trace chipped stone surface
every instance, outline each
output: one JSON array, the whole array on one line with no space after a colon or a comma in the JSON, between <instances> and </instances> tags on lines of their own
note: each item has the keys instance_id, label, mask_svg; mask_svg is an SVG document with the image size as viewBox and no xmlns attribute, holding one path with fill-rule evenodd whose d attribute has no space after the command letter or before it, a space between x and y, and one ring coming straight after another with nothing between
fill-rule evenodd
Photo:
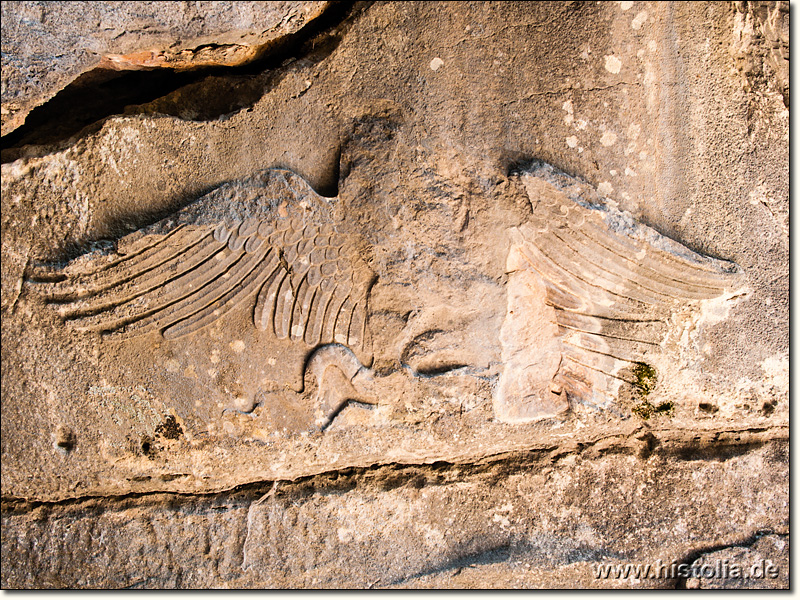
<instances>
[{"instance_id":1,"label":"chipped stone surface","mask_svg":"<svg viewBox=\"0 0 800 600\"><path fill-rule=\"evenodd\" d=\"M744 40L747 16L733 3L422 3L343 4L312 32L301 28L324 4L262 3L281 24L259 30L294 38L268 62L242 72L222 69L142 104L129 104L69 134L44 125L2 149L2 437L3 585L7 587L371 587L668 587L713 584L681 576L664 579L596 578L594 568L609 562L693 561L738 547L781 565L788 530L789 110L768 62L747 86L739 63L763 46ZM160 71L136 44L102 51L154 78ZM205 16L196 25L227 22L245 3L184 6ZM164 29L161 48L198 48L196 36ZM130 8L102 2L95 10L123 19ZM4 17L4 45L25 43ZM780 9L770 5L765 22L778 34ZM51 65L34 87L69 73ZM123 22L120 40L142 38ZM34 8L34 3L4 3L3 10ZM66 4L50 3L40 10L60 14Z\"/></svg>"}]
</instances>

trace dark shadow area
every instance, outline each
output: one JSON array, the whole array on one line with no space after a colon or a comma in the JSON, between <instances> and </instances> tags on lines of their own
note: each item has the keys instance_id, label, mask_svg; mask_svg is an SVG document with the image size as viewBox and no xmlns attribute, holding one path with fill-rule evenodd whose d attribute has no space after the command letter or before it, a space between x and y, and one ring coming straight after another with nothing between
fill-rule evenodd
<instances>
[{"instance_id":1,"label":"dark shadow area","mask_svg":"<svg viewBox=\"0 0 800 600\"><path fill-rule=\"evenodd\" d=\"M775 534L772 530L766 529L757 531L741 541L728 544L722 544L710 546L706 546L695 550L675 562L675 564L690 566L705 555L731 548L750 548L761 538L767 535ZM687 575L679 574L676 581L675 589L687 589L687 582L691 575L690 571Z\"/></svg>"},{"instance_id":2,"label":"dark shadow area","mask_svg":"<svg viewBox=\"0 0 800 600\"><path fill-rule=\"evenodd\" d=\"M46 103L32 110L28 115L23 125L2 138L2 162L8 162L20 157L21 153L15 151L26 145L43 145L56 144L75 135L88 126L97 123L98 127L85 131L90 133L99 128L100 122L109 116L122 113L126 106L149 102L203 77L207 73L195 72L176 73L165 69L142 71L116 71L104 69L95 69L80 76Z\"/></svg>"},{"instance_id":3,"label":"dark shadow area","mask_svg":"<svg viewBox=\"0 0 800 600\"><path fill-rule=\"evenodd\" d=\"M702 444L686 446L667 453L679 460L688 461L706 461L723 462L732 458L742 456L757 450L763 446L764 442L748 442L750 443L732 444L726 444L722 443L714 444Z\"/></svg>"}]
</instances>

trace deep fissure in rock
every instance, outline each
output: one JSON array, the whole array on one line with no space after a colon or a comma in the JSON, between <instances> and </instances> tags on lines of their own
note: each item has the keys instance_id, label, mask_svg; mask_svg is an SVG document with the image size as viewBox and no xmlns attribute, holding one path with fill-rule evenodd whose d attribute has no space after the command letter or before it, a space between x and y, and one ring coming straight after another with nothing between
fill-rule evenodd
<instances>
[{"instance_id":1,"label":"deep fissure in rock","mask_svg":"<svg viewBox=\"0 0 800 600\"><path fill-rule=\"evenodd\" d=\"M97 131L105 120L116 115L156 112L190 120L209 121L250 107L271 88L270 79L280 67L300 58L315 62L322 60L336 48L348 26L371 2L335 2L320 16L295 33L265 45L256 60L238 67L206 67L180 72L164 68L130 71L119 71L103 68L96 68L81 75L52 98L30 112L23 125L2 138L1 162L5 164L26 156L39 156L72 143L75 137L81 137ZM189 93L173 98L167 98L185 87ZM154 107L145 106L160 99L165 100Z\"/></svg>"}]
</instances>

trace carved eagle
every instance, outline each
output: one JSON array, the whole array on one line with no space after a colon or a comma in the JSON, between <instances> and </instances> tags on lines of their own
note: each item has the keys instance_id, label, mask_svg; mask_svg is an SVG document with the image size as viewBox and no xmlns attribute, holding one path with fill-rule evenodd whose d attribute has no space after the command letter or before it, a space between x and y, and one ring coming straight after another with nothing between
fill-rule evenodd
<instances>
[{"instance_id":1,"label":"carved eagle","mask_svg":"<svg viewBox=\"0 0 800 600\"><path fill-rule=\"evenodd\" d=\"M95 251L63 265L39 265L29 269L28 280L71 326L117 338L159 332L166 340L184 336L208 326L243 302L251 302L254 326L315 350L305 367L317 379L323 427L347 398L321 384L329 365L335 365L352 384L357 378L362 387L371 381L372 346L368 323L368 296L375 277L368 265L369 247L334 217L334 201L321 197L299 176L287 170L262 170L247 179L223 184L171 217L120 239L113 252ZM601 198L593 188L541 162L518 175L531 204L527 222L509 231L507 316L500 333L503 370L493 398L496 418L511 423L550 417L568 408L570 399L593 405L607 405L621 382L636 383L635 366L665 363L689 320L696 319L704 302L742 293L744 274L736 264L703 256L639 223Z\"/></svg>"},{"instance_id":2,"label":"carved eagle","mask_svg":"<svg viewBox=\"0 0 800 600\"><path fill-rule=\"evenodd\" d=\"M263 170L244 180L223 184L172 216L120 239L113 252L97 251L81 256L64 266L39 265L29 269L28 280L48 303L57 304L59 314L69 325L80 330L93 330L112 337L130 337L159 331L166 340L181 337L204 328L244 302L253 302L253 322L259 330L272 330L277 338L306 343L310 348L334 342L350 348L364 365L371 363L371 344L367 320L367 299L374 277L362 254L366 250L357 236L340 231L334 218L332 201L318 195L300 176L286 170Z\"/></svg>"}]
</instances>

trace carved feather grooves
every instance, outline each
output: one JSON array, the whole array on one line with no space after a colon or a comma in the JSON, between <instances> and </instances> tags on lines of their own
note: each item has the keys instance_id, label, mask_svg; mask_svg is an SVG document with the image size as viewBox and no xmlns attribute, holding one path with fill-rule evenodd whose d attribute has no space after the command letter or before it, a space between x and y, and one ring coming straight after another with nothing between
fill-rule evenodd
<instances>
[{"instance_id":1,"label":"carved feather grooves","mask_svg":"<svg viewBox=\"0 0 800 600\"><path fill-rule=\"evenodd\" d=\"M290 276L284 271L274 273L264 284L257 299L254 314L254 320L258 328L264 330L273 322L275 335L280 339L303 340L310 346L335 342L362 349L366 337L366 298L355 304L350 297L344 295L350 289L347 285L336 287L331 281L319 286L311 286L305 277L296 291L292 288Z\"/></svg>"},{"instance_id":2,"label":"carved feather grooves","mask_svg":"<svg viewBox=\"0 0 800 600\"><path fill-rule=\"evenodd\" d=\"M140 335L175 322L186 317L212 303L224 294L227 289L238 284L257 263L256 255L234 252L219 242L209 240L208 245L218 250L206 260L179 277L161 282L160 286L110 310L91 317L73 320L73 325L80 329L114 330L125 326L112 334L125 336ZM194 263L190 256L186 261Z\"/></svg>"},{"instance_id":3,"label":"carved feather grooves","mask_svg":"<svg viewBox=\"0 0 800 600\"><path fill-rule=\"evenodd\" d=\"M271 273L270 268L259 268L258 264L270 250L268 246L263 246L263 250L248 256L239 263L242 267L241 272L246 275L232 286L228 285L228 291L209 305L199 311L164 330L163 335L165 339L174 339L194 332L209 324L233 309L244 299L255 292L258 288ZM277 260L273 260L270 264L273 270L277 265Z\"/></svg>"},{"instance_id":4,"label":"carved feather grooves","mask_svg":"<svg viewBox=\"0 0 800 600\"><path fill-rule=\"evenodd\" d=\"M345 238L327 225L318 226L298 218L246 219L203 226L178 226L165 234L134 235L119 242L129 252L125 256L91 254L78 258L62 270L39 266L28 273L30 288L58 307L59 315L75 329L99 331L107 336L125 338L160 331L167 340L189 335L225 315L246 299L256 298L252 318L258 330L272 329L277 337L314 346L335 341L363 350L367 334L366 302L370 278L365 264Z\"/></svg>"},{"instance_id":5,"label":"carved feather grooves","mask_svg":"<svg viewBox=\"0 0 800 600\"><path fill-rule=\"evenodd\" d=\"M273 273L262 287L257 299L254 314L254 323L259 330L264 331L274 322L275 311L278 292L284 280L287 276L288 272L281 264Z\"/></svg>"},{"instance_id":6,"label":"carved feather grooves","mask_svg":"<svg viewBox=\"0 0 800 600\"><path fill-rule=\"evenodd\" d=\"M633 318L640 318L644 315L653 316L667 316L669 312L658 307L648 307L645 302L603 288L574 275L561 266L557 265L543 253L531 242L522 247L522 252L532 268L549 284L547 289L557 292L548 296L548 302L567 311L582 308L587 312L597 311L598 316L625 318L623 315ZM573 302L565 302L566 298Z\"/></svg>"},{"instance_id":7,"label":"carved feather grooves","mask_svg":"<svg viewBox=\"0 0 800 600\"><path fill-rule=\"evenodd\" d=\"M242 254L233 252L226 247L200 269L186 275L185 279L172 282L162 290L164 296L151 300L146 297L142 297L142 306L156 308L147 312L145 318L131 322L122 329L111 335L127 337L146 334L156 329L160 330L172 323L185 317L221 296L224 287L214 284L225 277L242 258Z\"/></svg>"},{"instance_id":8,"label":"carved feather grooves","mask_svg":"<svg viewBox=\"0 0 800 600\"><path fill-rule=\"evenodd\" d=\"M568 362L616 379L635 383L625 369L633 363L645 361L663 351L662 345L668 334L672 315L700 300L713 299L742 286L743 273L735 264L704 257L640 224L612 207L581 204L572 200L570 194L578 193L583 185L563 174L557 175L548 167L539 167L536 172L522 175L534 210L529 222L519 227L523 242L517 248L531 270L537 274L545 290L546 303L554 309L554 321L561 339L563 356Z\"/></svg>"},{"instance_id":9,"label":"carved feather grooves","mask_svg":"<svg viewBox=\"0 0 800 600\"><path fill-rule=\"evenodd\" d=\"M294 305L295 295L291 285L291 276L287 276L283 281L277 294L274 321L274 328L275 334L278 339L286 339L289 334L289 330L291 323L291 312Z\"/></svg>"},{"instance_id":10,"label":"carved feather grooves","mask_svg":"<svg viewBox=\"0 0 800 600\"><path fill-rule=\"evenodd\" d=\"M83 273L66 281L48 284L47 294L54 300L63 300L70 301L88 296L127 282L163 265L180 254L200 243L207 233L203 230L190 230L182 229L163 243L155 244L131 259L122 261L88 273Z\"/></svg>"},{"instance_id":11,"label":"carved feather grooves","mask_svg":"<svg viewBox=\"0 0 800 600\"><path fill-rule=\"evenodd\" d=\"M117 253L99 256L95 253L90 253L79 257L63 268L46 264L33 266L27 273L29 283L52 282L54 277L59 278L55 281L62 281L75 274L86 276L108 269L135 258L158 245L169 243L172 238L180 234L183 230L183 226L179 225L166 235L142 235L138 232L130 234L128 244L118 244L119 249Z\"/></svg>"},{"instance_id":12,"label":"carved feather grooves","mask_svg":"<svg viewBox=\"0 0 800 600\"><path fill-rule=\"evenodd\" d=\"M562 353L564 357L570 361L582 366L598 372L609 377L633 384L637 383L632 376L621 375L619 372L629 365L612 357L597 353L588 353L567 347Z\"/></svg>"},{"instance_id":13,"label":"carved feather grooves","mask_svg":"<svg viewBox=\"0 0 800 600\"><path fill-rule=\"evenodd\" d=\"M59 311L64 318L73 318L112 308L128 302L148 292L169 284L177 279L183 281L183 276L189 271L193 276L195 268L205 263L208 259L219 251L222 246L209 238L196 252L185 252L180 255L181 260L170 261L143 273L123 283L107 288L93 296L63 305Z\"/></svg>"},{"instance_id":14,"label":"carved feather grooves","mask_svg":"<svg viewBox=\"0 0 800 600\"><path fill-rule=\"evenodd\" d=\"M559 240L566 252L580 268L589 271L596 270L606 274L611 279L634 281L638 288L651 293L653 300L657 302L667 298L672 299L704 299L718 295L724 291L724 287L711 287L707 278L703 279L703 283L692 283L681 281L657 272L645 265L640 266L629 258L610 251L598 243L592 244L590 239L584 236L577 239L569 237L554 231L553 236Z\"/></svg>"}]
</instances>

